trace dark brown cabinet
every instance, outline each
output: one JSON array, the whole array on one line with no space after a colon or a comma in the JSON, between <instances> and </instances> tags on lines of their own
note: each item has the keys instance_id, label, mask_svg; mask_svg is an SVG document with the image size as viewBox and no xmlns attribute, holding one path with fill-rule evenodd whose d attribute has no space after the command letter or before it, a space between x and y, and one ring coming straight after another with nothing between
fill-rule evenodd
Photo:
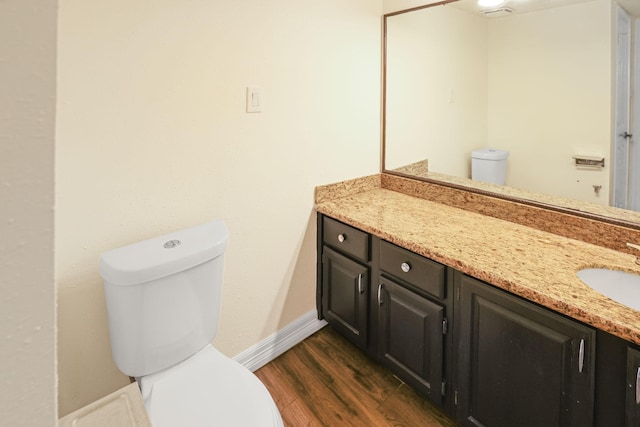
<instances>
[{"instance_id":1,"label":"dark brown cabinet","mask_svg":"<svg viewBox=\"0 0 640 427\"><path fill-rule=\"evenodd\" d=\"M431 301L392 281L381 277L379 287L379 354L384 364L399 377L418 391L427 396L435 403L440 404L442 399L444 340L444 307Z\"/></svg>"},{"instance_id":2,"label":"dark brown cabinet","mask_svg":"<svg viewBox=\"0 0 640 427\"><path fill-rule=\"evenodd\" d=\"M455 375L458 420L462 425L498 427L525 426L588 426L593 424L594 371L595 363L595 330L467 276L459 274L456 279L456 347L457 359Z\"/></svg>"},{"instance_id":3,"label":"dark brown cabinet","mask_svg":"<svg viewBox=\"0 0 640 427\"><path fill-rule=\"evenodd\" d=\"M369 333L370 256L370 235L338 221L323 216L319 224L322 237L319 247L322 253L321 262L321 289L319 294L321 315L339 332L352 342L363 349L367 348Z\"/></svg>"},{"instance_id":4,"label":"dark brown cabinet","mask_svg":"<svg viewBox=\"0 0 640 427\"><path fill-rule=\"evenodd\" d=\"M447 341L445 335L447 326L446 313L446 267L330 218L323 217L319 224L322 237L318 247L322 251L319 302L320 315L334 328L349 340L388 367L401 379L437 404L443 404L445 358Z\"/></svg>"},{"instance_id":5,"label":"dark brown cabinet","mask_svg":"<svg viewBox=\"0 0 640 427\"><path fill-rule=\"evenodd\" d=\"M333 219L318 215L318 277L317 300L319 317L325 319L340 333L389 369L398 377L441 408L461 425L494 427L513 426L640 426L640 347L600 330L596 330L510 293Z\"/></svg>"},{"instance_id":6,"label":"dark brown cabinet","mask_svg":"<svg viewBox=\"0 0 640 427\"><path fill-rule=\"evenodd\" d=\"M445 391L444 369L447 326L446 311L446 267L383 240L376 240L379 246L379 272L377 298L378 358L401 379L422 394L430 398L433 403L442 404Z\"/></svg>"},{"instance_id":7,"label":"dark brown cabinet","mask_svg":"<svg viewBox=\"0 0 640 427\"><path fill-rule=\"evenodd\" d=\"M325 246L322 260L323 268L323 299L322 303L326 320L344 336L360 347L365 347L367 343L368 323L368 307L369 271L368 267L352 260Z\"/></svg>"}]
</instances>

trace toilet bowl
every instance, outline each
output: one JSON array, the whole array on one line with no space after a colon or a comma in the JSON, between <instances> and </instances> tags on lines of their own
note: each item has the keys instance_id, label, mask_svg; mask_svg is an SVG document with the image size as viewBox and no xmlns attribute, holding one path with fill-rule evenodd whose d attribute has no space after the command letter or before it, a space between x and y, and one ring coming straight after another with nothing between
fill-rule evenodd
<instances>
[{"instance_id":1,"label":"toilet bowl","mask_svg":"<svg viewBox=\"0 0 640 427\"><path fill-rule=\"evenodd\" d=\"M145 405L153 427L196 426L283 426L280 415L267 390L257 377L237 362L223 355L212 346L208 345L194 356L167 370L143 377L138 380Z\"/></svg>"},{"instance_id":2,"label":"toilet bowl","mask_svg":"<svg viewBox=\"0 0 640 427\"><path fill-rule=\"evenodd\" d=\"M103 278L113 359L120 370L127 375L136 378L150 419L154 427L203 426L283 426L282 419L270 394L258 378L246 368L221 353L210 344L217 332L222 281L223 259L229 233L223 222L216 221L129 245L102 253L99 270Z\"/></svg>"}]
</instances>

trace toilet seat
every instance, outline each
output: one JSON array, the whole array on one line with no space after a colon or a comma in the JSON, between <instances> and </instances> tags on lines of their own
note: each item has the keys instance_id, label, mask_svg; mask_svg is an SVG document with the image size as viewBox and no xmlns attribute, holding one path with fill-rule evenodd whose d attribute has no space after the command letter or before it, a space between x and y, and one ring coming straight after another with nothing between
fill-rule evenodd
<instances>
[{"instance_id":1,"label":"toilet seat","mask_svg":"<svg viewBox=\"0 0 640 427\"><path fill-rule=\"evenodd\" d=\"M192 427L227 426L284 426L279 412L272 398L266 388L256 376L243 366L222 354L211 345L209 345L188 359L163 371L145 376L138 379L147 412L154 427L171 427L188 426Z\"/></svg>"}]
</instances>

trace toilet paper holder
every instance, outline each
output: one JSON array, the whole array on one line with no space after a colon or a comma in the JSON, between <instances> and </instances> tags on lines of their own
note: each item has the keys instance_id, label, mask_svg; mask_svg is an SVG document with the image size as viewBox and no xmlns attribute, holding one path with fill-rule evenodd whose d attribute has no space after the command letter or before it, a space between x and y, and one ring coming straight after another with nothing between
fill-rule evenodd
<instances>
[{"instance_id":1,"label":"toilet paper holder","mask_svg":"<svg viewBox=\"0 0 640 427\"><path fill-rule=\"evenodd\" d=\"M576 168L577 167L600 168L605 168L605 158L598 156L590 156L576 155L572 157L574 159Z\"/></svg>"}]
</instances>

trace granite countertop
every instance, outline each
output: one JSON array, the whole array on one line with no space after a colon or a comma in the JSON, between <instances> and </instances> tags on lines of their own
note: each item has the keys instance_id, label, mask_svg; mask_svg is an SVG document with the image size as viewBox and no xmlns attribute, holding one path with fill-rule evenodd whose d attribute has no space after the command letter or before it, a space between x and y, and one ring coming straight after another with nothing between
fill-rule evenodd
<instances>
[{"instance_id":1,"label":"granite countertop","mask_svg":"<svg viewBox=\"0 0 640 427\"><path fill-rule=\"evenodd\" d=\"M414 197L383 188L365 188L349 194L344 192L335 198L325 197L315 199L318 212L342 221L405 248L558 312L632 342L640 345L640 312L613 301L584 284L575 274L581 269L591 267L606 267L640 274L640 266L636 265L634 256L580 241L567 238L521 225Z\"/></svg>"}]
</instances>

